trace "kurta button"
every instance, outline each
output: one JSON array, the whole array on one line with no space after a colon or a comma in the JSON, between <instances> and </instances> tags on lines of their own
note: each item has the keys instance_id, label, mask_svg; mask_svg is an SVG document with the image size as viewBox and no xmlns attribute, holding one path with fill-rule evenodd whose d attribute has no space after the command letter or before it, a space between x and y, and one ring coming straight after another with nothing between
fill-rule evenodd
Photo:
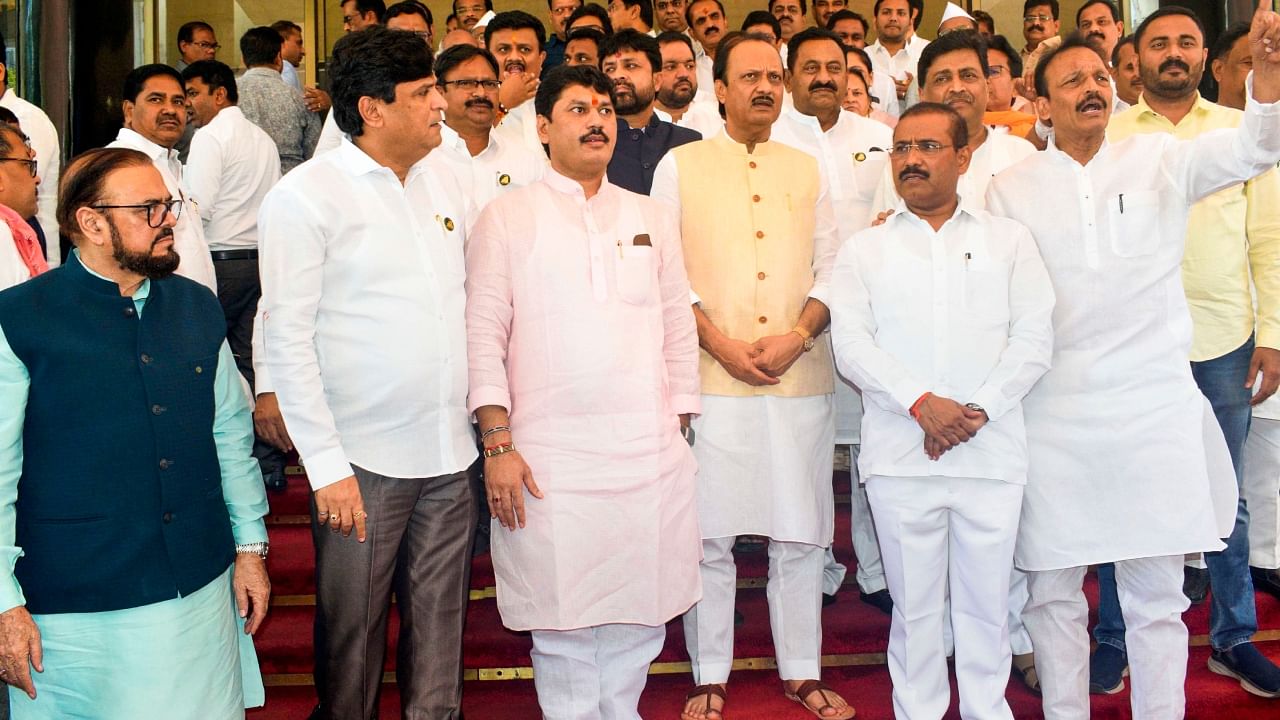
<instances>
[{"instance_id":1,"label":"kurta button","mask_svg":"<svg viewBox=\"0 0 1280 720\"><path fill-rule=\"evenodd\" d=\"M173 518L173 512L165 512L162 516L163 523L167 524L171 522Z\"/></svg>"},{"instance_id":2,"label":"kurta button","mask_svg":"<svg viewBox=\"0 0 1280 720\"><path fill-rule=\"evenodd\" d=\"M132 317L136 315L136 311L134 307L125 307L123 310L123 315L127 317Z\"/></svg>"},{"instance_id":3,"label":"kurta button","mask_svg":"<svg viewBox=\"0 0 1280 720\"><path fill-rule=\"evenodd\" d=\"M151 412L155 415L159 415L163 413L167 409L163 406L158 404L153 404L151 408Z\"/></svg>"},{"instance_id":4,"label":"kurta button","mask_svg":"<svg viewBox=\"0 0 1280 720\"><path fill-rule=\"evenodd\" d=\"M762 272L758 272L757 276L758 280L764 280L766 277L766 273Z\"/></svg>"},{"instance_id":5,"label":"kurta button","mask_svg":"<svg viewBox=\"0 0 1280 720\"><path fill-rule=\"evenodd\" d=\"M144 364L149 364L152 362L152 358L149 354L143 353L140 358L141 362Z\"/></svg>"},{"instance_id":6,"label":"kurta button","mask_svg":"<svg viewBox=\"0 0 1280 720\"><path fill-rule=\"evenodd\" d=\"M756 234L756 239L760 239L764 238L764 235L763 231L757 231Z\"/></svg>"},{"instance_id":7,"label":"kurta button","mask_svg":"<svg viewBox=\"0 0 1280 720\"><path fill-rule=\"evenodd\" d=\"M202 366L195 366L194 371L197 374L202 374L203 370Z\"/></svg>"},{"instance_id":8,"label":"kurta button","mask_svg":"<svg viewBox=\"0 0 1280 720\"><path fill-rule=\"evenodd\" d=\"M166 458L163 458L159 461L158 465L161 470L166 470L171 466L171 461Z\"/></svg>"},{"instance_id":9,"label":"kurta button","mask_svg":"<svg viewBox=\"0 0 1280 720\"><path fill-rule=\"evenodd\" d=\"M642 165L644 169L650 169L652 166L652 164L648 162L644 162Z\"/></svg>"},{"instance_id":10,"label":"kurta button","mask_svg":"<svg viewBox=\"0 0 1280 720\"><path fill-rule=\"evenodd\" d=\"M767 323L767 317L765 316L761 316L757 319L760 324L764 324Z\"/></svg>"},{"instance_id":11,"label":"kurta button","mask_svg":"<svg viewBox=\"0 0 1280 720\"><path fill-rule=\"evenodd\" d=\"M754 169L758 166L757 165L754 161L750 161L749 164L749 168Z\"/></svg>"},{"instance_id":12,"label":"kurta button","mask_svg":"<svg viewBox=\"0 0 1280 720\"><path fill-rule=\"evenodd\" d=\"M761 197L757 194L758 195L753 195L752 200L757 203L760 202Z\"/></svg>"}]
</instances>

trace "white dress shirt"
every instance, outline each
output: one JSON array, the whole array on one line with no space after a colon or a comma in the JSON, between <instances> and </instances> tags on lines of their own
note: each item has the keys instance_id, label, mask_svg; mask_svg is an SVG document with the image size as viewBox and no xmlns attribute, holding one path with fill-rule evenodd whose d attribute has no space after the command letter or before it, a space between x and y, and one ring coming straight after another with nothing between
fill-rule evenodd
<instances>
[{"instance_id":1,"label":"white dress shirt","mask_svg":"<svg viewBox=\"0 0 1280 720\"><path fill-rule=\"evenodd\" d=\"M449 178L456 186L465 190L477 213L498 195L530 184L541 178L547 167L546 155L542 151L536 154L521 144L513 143L493 132L489 132L489 143L478 155L472 156L465 140L452 128L442 123L441 128L442 145L428 155L427 163Z\"/></svg>"},{"instance_id":2,"label":"white dress shirt","mask_svg":"<svg viewBox=\"0 0 1280 720\"><path fill-rule=\"evenodd\" d=\"M866 51L871 60L876 78L886 77L892 80L904 80L909 73L912 77L905 100L899 101L896 112L886 107L881 108L890 114L896 116L919 101L918 90L918 66L921 54L929 42L914 33L897 53L892 54L878 41L866 46ZM893 92L889 95L896 100L896 89L889 87Z\"/></svg>"},{"instance_id":3,"label":"white dress shirt","mask_svg":"<svg viewBox=\"0 0 1280 720\"><path fill-rule=\"evenodd\" d=\"M695 101L710 101L714 106L717 102L714 93L714 76L713 72L714 60L704 51L695 58L695 71L697 83L697 90L695 96Z\"/></svg>"},{"instance_id":4,"label":"white dress shirt","mask_svg":"<svg viewBox=\"0 0 1280 720\"><path fill-rule=\"evenodd\" d=\"M872 205L879 184L886 171L888 150L892 143L892 130L882 123L842 110L835 124L824 133L817 118L790 108L782 111L771 132L770 139L796 148L816 158L828 188L841 240L867 227L874 216Z\"/></svg>"},{"instance_id":5,"label":"white dress shirt","mask_svg":"<svg viewBox=\"0 0 1280 720\"><path fill-rule=\"evenodd\" d=\"M679 120L673 120L671 115L655 106L654 113L662 120L684 128L695 130L701 134L704 139L712 137L720 133L724 126L724 119L719 115L718 103L713 97L708 100L695 97Z\"/></svg>"},{"instance_id":6,"label":"white dress shirt","mask_svg":"<svg viewBox=\"0 0 1280 720\"><path fill-rule=\"evenodd\" d=\"M208 125L199 129L193 137L182 182L190 194L200 200L199 211L206 240L211 251L258 248L258 210L267 192L280 179L280 160L277 146L268 134L245 117L238 107L232 106L221 110Z\"/></svg>"},{"instance_id":7,"label":"white dress shirt","mask_svg":"<svg viewBox=\"0 0 1280 720\"><path fill-rule=\"evenodd\" d=\"M315 490L352 475L352 465L386 476L401 478L433 477L462 471L477 457L466 405L467 371L463 245L467 229L465 201L459 189L440 183L421 160L410 169L404 183L345 138L339 148L294 169L267 194L259 218L262 300L260 305L267 361L282 413Z\"/></svg>"},{"instance_id":8,"label":"white dress shirt","mask_svg":"<svg viewBox=\"0 0 1280 720\"><path fill-rule=\"evenodd\" d=\"M832 274L832 339L837 365L863 390L864 412L859 470L862 476L932 476L987 478L1020 484L1026 483L1027 451L1020 400L1048 368L1053 342L1051 319L1055 295L1031 233L1017 222L963 206L937 231L901 204L885 224L860 232L842 246ZM973 438L932 461L923 452L924 432L908 411L924 392L983 407L990 420Z\"/></svg>"},{"instance_id":9,"label":"white dress shirt","mask_svg":"<svg viewBox=\"0 0 1280 720\"><path fill-rule=\"evenodd\" d=\"M57 195L60 175L61 149L56 128L41 108L19 97L12 89L7 89L0 96L0 106L9 109L17 116L22 130L28 137L36 156L40 184L37 193L37 216L46 237L47 245L47 259L51 268L60 264L59 229L56 217Z\"/></svg>"},{"instance_id":10,"label":"white dress shirt","mask_svg":"<svg viewBox=\"0 0 1280 720\"><path fill-rule=\"evenodd\" d=\"M967 205L976 209L985 209L987 190L993 178L1000 173L1037 152L1034 146L1027 140L1008 134L1008 128L988 128L987 138L971 155L970 163L964 174L960 176L956 191ZM890 164L887 164L872 204L876 213L895 206L899 201Z\"/></svg>"},{"instance_id":11,"label":"white dress shirt","mask_svg":"<svg viewBox=\"0 0 1280 720\"><path fill-rule=\"evenodd\" d=\"M313 157L318 156L323 153L333 150L340 146L345 135L336 123L335 114L331 108L326 115Z\"/></svg>"},{"instance_id":12,"label":"white dress shirt","mask_svg":"<svg viewBox=\"0 0 1280 720\"><path fill-rule=\"evenodd\" d=\"M494 129L493 133L497 135L510 144L521 146L532 152L545 154L542 144L537 134L537 118L533 99L529 99L514 108L510 109L500 122Z\"/></svg>"},{"instance_id":13,"label":"white dress shirt","mask_svg":"<svg viewBox=\"0 0 1280 720\"><path fill-rule=\"evenodd\" d=\"M184 207L174 227L174 248L181 258L176 273L207 286L216 293L216 279L210 254L204 235L198 198L185 193L181 189L182 166L178 159L177 152L154 143L131 129L121 127L115 140L106 147L113 148L126 148L140 151L152 159L154 165L159 171L170 194L175 198L184 197Z\"/></svg>"}]
</instances>

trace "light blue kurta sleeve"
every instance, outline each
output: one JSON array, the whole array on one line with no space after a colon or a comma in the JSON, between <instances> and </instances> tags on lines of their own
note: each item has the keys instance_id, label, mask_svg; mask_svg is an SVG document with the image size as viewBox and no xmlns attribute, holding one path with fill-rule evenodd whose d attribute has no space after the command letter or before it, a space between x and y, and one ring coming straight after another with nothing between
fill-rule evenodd
<instances>
[{"instance_id":1,"label":"light blue kurta sleeve","mask_svg":"<svg viewBox=\"0 0 1280 720\"><path fill-rule=\"evenodd\" d=\"M217 454L221 470L222 489L230 517L235 542L239 544L266 542L268 538L264 520L268 507L264 484L257 461L252 455L254 432L250 407L228 344L224 341L221 348L214 383L215 412L213 430Z\"/></svg>"},{"instance_id":2,"label":"light blue kurta sleeve","mask_svg":"<svg viewBox=\"0 0 1280 720\"><path fill-rule=\"evenodd\" d=\"M22 556L22 549L16 546L16 509L17 491L23 463L23 426L30 382L29 375L24 365L12 351L2 330L0 330L0 409L0 463L0 612L25 604L25 597L14 575L14 569L17 559Z\"/></svg>"}]
</instances>

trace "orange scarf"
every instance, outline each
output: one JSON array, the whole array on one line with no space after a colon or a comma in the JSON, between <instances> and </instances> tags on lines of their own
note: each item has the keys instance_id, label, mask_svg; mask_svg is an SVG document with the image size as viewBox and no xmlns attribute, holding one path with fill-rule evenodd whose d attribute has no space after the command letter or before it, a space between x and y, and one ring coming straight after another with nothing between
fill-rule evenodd
<instances>
[{"instance_id":1,"label":"orange scarf","mask_svg":"<svg viewBox=\"0 0 1280 720\"><path fill-rule=\"evenodd\" d=\"M50 269L41 249L36 234L28 222L17 213L6 206L0 204L0 219L8 226L21 259L33 278Z\"/></svg>"}]
</instances>

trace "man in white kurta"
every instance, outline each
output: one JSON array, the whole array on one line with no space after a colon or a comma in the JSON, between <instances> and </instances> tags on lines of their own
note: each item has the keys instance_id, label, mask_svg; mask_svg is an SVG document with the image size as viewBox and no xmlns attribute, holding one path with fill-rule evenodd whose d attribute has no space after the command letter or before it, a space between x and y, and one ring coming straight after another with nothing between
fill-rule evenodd
<instances>
[{"instance_id":1,"label":"man in white kurta","mask_svg":"<svg viewBox=\"0 0 1280 720\"><path fill-rule=\"evenodd\" d=\"M745 36L724 42L717 52L732 52L714 86L726 112L726 129L714 138L679 146L660 162L650 195L679 209L684 250L699 326L703 414L695 423L699 510L703 542L703 599L685 618L685 635L697 686L689 697L684 716L700 720L721 707L733 659L733 613L736 585L732 548L738 534L770 537L768 595L775 650L786 694L831 718L852 718L853 708L820 682L822 571L833 534L832 452L834 443L832 366L826 339L828 278L837 243L834 217L817 162L812 156L769 139L782 104L783 80L781 60L773 44Z\"/></svg>"},{"instance_id":2,"label":"man in white kurta","mask_svg":"<svg viewBox=\"0 0 1280 720\"><path fill-rule=\"evenodd\" d=\"M181 189L182 164L174 147L182 135L188 121L185 85L177 71L166 65L155 64L141 66L132 70L126 78L122 106L125 126L119 130L116 140L106 146L138 150L150 157L161 175L172 197L181 197L189 207L179 217L174 229L174 248L181 259L176 274L195 280L216 292L216 281L211 255L205 239L198 206L199 198L185 196Z\"/></svg>"},{"instance_id":3,"label":"man in white kurta","mask_svg":"<svg viewBox=\"0 0 1280 720\"><path fill-rule=\"evenodd\" d=\"M1255 84L1241 126L1180 142L1165 134L1148 134L1109 144L1104 136L1112 99L1109 73L1089 46L1069 39L1037 67L1037 113L1056 130L1048 148L995 178L987 196L990 211L1022 221L1035 236L1057 293L1053 366L1025 400L1030 466L1016 561L1031 574L1025 621L1037 648L1046 718L1088 717L1088 611L1081 585L1087 565L1113 560L1127 633L1135 717L1182 717L1188 634L1180 614L1189 604L1181 592L1183 553L1221 549L1236 517L1236 484L1223 436L1186 363L1192 328L1179 273L1189 205L1206 195L1264 172L1280 160L1280 56L1263 50L1262 36L1280 47L1280 16L1262 11L1255 16ZM1053 205L1042 202L1045 187L1066 189Z\"/></svg>"},{"instance_id":4,"label":"man in white kurta","mask_svg":"<svg viewBox=\"0 0 1280 720\"><path fill-rule=\"evenodd\" d=\"M58 265L60 260L56 214L57 196L61 162L61 149L56 129L47 115L40 107L20 97L4 83L0 81L0 106L9 109L17 117L22 130L28 137L38 163L38 175L41 180L38 193L38 211L36 215L47 239L47 258L51 267ZM0 68L3 68L3 58L0 58Z\"/></svg>"},{"instance_id":5,"label":"man in white kurta","mask_svg":"<svg viewBox=\"0 0 1280 720\"><path fill-rule=\"evenodd\" d=\"M651 663L663 646L666 623L700 598L699 553L693 455L681 431L700 408L697 339L676 219L670 209L605 181L617 129L608 80L597 68L559 66L544 77L536 99L541 139L550 146L551 169L542 181L499 197L484 210L467 247L467 312L470 389L468 403L479 422L484 445L486 492L494 523L492 545L499 610L508 629L532 631L535 683L543 716L549 720L638 719L637 704Z\"/></svg>"},{"instance_id":6,"label":"man in white kurta","mask_svg":"<svg viewBox=\"0 0 1280 720\"><path fill-rule=\"evenodd\" d=\"M834 208L839 238L843 240L868 226L873 215L872 201L887 164L885 150L892 144L892 130L882 123L842 110L841 102L847 90L848 77L845 56L838 37L830 31L812 27L794 35L788 48L788 75L793 107L785 108L772 129L771 139L803 151L817 159ZM862 484L855 481L851 494L853 547L857 563L856 579L863 599L881 609L888 608L888 595L870 510ZM835 442L849 447L856 458L862 407L856 388L842 376L836 383ZM828 556L824 595L835 595L846 568ZM837 73L830 72L837 64L842 69ZM850 467L856 481L857 467Z\"/></svg>"},{"instance_id":7,"label":"man in white kurta","mask_svg":"<svg viewBox=\"0 0 1280 720\"><path fill-rule=\"evenodd\" d=\"M1004 696L1011 660L1008 627L1009 580L1027 465L1021 399L1048 367L1052 346L1053 290L1031 235L1023 225L969 206L956 193L957 180L969 156L963 119L944 105L923 102L906 111L896 129L892 165L904 202L885 224L860 232L843 245L832 273L832 339L838 367L862 388L865 400L864 433L867 441L860 460L883 551L883 562L894 604L888 655L895 711L899 719L940 719L950 704L943 627L952 624L962 715L972 718L1013 718ZM959 433L956 445L940 438L949 431Z\"/></svg>"}]
</instances>

